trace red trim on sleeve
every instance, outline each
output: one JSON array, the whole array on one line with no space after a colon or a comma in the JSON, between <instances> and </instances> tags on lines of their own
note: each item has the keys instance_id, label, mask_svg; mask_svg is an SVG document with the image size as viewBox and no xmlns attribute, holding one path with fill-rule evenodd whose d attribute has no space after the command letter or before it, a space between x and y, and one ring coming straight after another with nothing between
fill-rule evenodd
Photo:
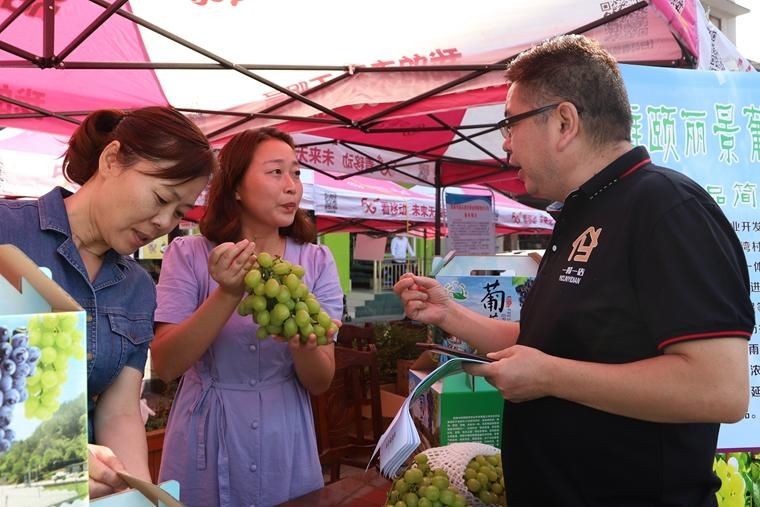
<instances>
[{"instance_id":1,"label":"red trim on sleeve","mask_svg":"<svg viewBox=\"0 0 760 507\"><path fill-rule=\"evenodd\" d=\"M647 159L641 161L637 164L628 170L620 176L620 179L624 178L634 172L640 168L644 165L651 163L651 159L647 157Z\"/></svg>"},{"instance_id":2,"label":"red trim on sleeve","mask_svg":"<svg viewBox=\"0 0 760 507\"><path fill-rule=\"evenodd\" d=\"M751 332L741 331L717 331L719 332L699 333L680 336L671 338L664 341L657 347L660 350L671 344L684 341L696 339L716 337L725 337L738 336L750 338L752 334Z\"/></svg>"}]
</instances>

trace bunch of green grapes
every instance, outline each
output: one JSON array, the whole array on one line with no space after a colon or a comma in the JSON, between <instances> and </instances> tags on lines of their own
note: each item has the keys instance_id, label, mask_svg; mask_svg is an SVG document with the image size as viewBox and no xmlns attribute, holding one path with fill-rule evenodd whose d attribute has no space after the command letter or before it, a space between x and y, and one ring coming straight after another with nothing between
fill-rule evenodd
<instances>
[{"instance_id":1,"label":"bunch of green grapes","mask_svg":"<svg viewBox=\"0 0 760 507\"><path fill-rule=\"evenodd\" d=\"M495 505L506 506L505 493L505 488L500 454L495 454L486 456L482 455L478 455L471 459L466 468L464 474L465 483L469 491L483 503L487 505Z\"/></svg>"},{"instance_id":2,"label":"bunch of green grapes","mask_svg":"<svg viewBox=\"0 0 760 507\"><path fill-rule=\"evenodd\" d=\"M238 313L243 316L252 315L254 321L259 327L256 334L259 339L265 339L269 336L275 335L290 338L298 334L302 343L306 343L312 332L316 337L318 345L327 345L330 341L327 336L330 331L334 333L337 327L328 314L323 310L315 295L310 292L302 280L305 273L303 266L293 264L279 257L275 257L265 252L257 254L257 264L244 276L247 294L238 306Z\"/></svg>"},{"instance_id":3,"label":"bunch of green grapes","mask_svg":"<svg viewBox=\"0 0 760 507\"><path fill-rule=\"evenodd\" d=\"M40 352L34 371L26 380L28 396L24 405L26 417L47 420L57 411L60 405L61 385L66 382L70 357L81 361L85 356L82 333L77 327L77 313L60 313L58 314L48 314L31 318L28 324L28 340L30 347L37 347Z\"/></svg>"},{"instance_id":4,"label":"bunch of green grapes","mask_svg":"<svg viewBox=\"0 0 760 507\"><path fill-rule=\"evenodd\" d=\"M745 494L746 488L745 479L739 471L738 461L733 457L725 461L722 458L714 459L713 469L716 474L721 480L721 486L716 495L719 507L745 507Z\"/></svg>"},{"instance_id":5,"label":"bunch of green grapes","mask_svg":"<svg viewBox=\"0 0 760 507\"><path fill-rule=\"evenodd\" d=\"M448 475L442 468L431 469L428 464L428 458L425 454L421 453L415 456L413 465L405 471L403 475L395 480L387 496L386 507L434 507L443 506L466 507L466 499L449 481Z\"/></svg>"}]
</instances>

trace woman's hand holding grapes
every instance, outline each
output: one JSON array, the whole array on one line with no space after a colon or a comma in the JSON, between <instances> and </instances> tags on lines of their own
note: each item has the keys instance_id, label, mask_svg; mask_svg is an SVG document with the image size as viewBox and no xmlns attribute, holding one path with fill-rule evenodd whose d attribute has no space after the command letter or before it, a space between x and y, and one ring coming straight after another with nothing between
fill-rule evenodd
<instances>
[{"instance_id":1,"label":"woman's hand holding grapes","mask_svg":"<svg viewBox=\"0 0 760 507\"><path fill-rule=\"evenodd\" d=\"M242 296L245 288L244 278L256 261L255 248L255 243L245 239L236 243L226 242L215 247L209 257L209 274L219 285L222 290L228 293Z\"/></svg>"}]
</instances>

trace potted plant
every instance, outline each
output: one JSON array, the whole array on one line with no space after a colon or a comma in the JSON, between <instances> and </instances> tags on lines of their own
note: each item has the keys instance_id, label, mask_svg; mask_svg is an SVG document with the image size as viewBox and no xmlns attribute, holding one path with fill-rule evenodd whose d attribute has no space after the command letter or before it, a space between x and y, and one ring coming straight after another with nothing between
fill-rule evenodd
<instances>
[{"instance_id":1,"label":"potted plant","mask_svg":"<svg viewBox=\"0 0 760 507\"><path fill-rule=\"evenodd\" d=\"M428 338L428 329L426 325L409 320L402 320L383 323L376 323L375 328L375 338L377 349L381 383L395 383L395 393L405 396L408 391L408 370L420 353L420 349L415 346L419 342L426 342Z\"/></svg>"},{"instance_id":2,"label":"potted plant","mask_svg":"<svg viewBox=\"0 0 760 507\"><path fill-rule=\"evenodd\" d=\"M172 402L178 386L178 380L171 381L168 385L158 379L151 379L144 390L143 396L154 414L149 417L146 423L146 436L148 451L148 460L151 477L154 483L157 482L161 459L165 429L167 423Z\"/></svg>"}]
</instances>

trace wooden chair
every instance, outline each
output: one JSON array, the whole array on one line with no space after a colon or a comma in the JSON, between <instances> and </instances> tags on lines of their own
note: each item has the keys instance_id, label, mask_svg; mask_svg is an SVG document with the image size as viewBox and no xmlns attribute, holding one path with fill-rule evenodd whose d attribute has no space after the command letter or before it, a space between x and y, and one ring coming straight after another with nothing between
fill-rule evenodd
<instances>
[{"instance_id":1,"label":"wooden chair","mask_svg":"<svg viewBox=\"0 0 760 507\"><path fill-rule=\"evenodd\" d=\"M381 434L382 418L380 402L379 373L376 348L370 343L367 350L360 350L336 345L335 350L336 369L334 378L328 391L318 396L311 396L318 447L321 465L330 468L330 483L340 479L340 467L342 463L364 468ZM362 414L362 407L366 404L370 405L370 417L368 421ZM370 426L370 436L367 435L367 422ZM369 382L364 382L362 378L367 378Z\"/></svg>"},{"instance_id":2,"label":"wooden chair","mask_svg":"<svg viewBox=\"0 0 760 507\"><path fill-rule=\"evenodd\" d=\"M364 351L369 350L369 345L375 345L375 333L374 326L370 323L365 323L364 326L360 326L351 324L343 324L338 333L337 343L342 346Z\"/></svg>"}]
</instances>

